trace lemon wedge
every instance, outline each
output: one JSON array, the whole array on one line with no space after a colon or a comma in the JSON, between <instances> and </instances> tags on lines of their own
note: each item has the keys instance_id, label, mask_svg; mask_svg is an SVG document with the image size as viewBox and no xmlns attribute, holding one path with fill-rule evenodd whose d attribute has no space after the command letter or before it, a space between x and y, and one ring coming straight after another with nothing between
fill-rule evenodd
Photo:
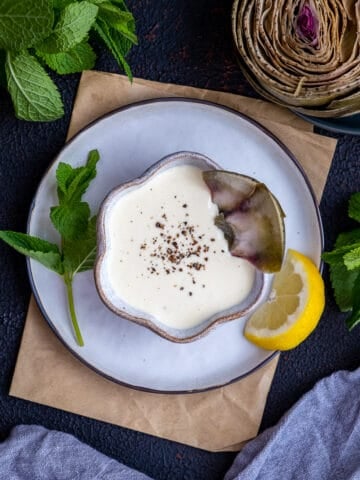
<instances>
[{"instance_id":1,"label":"lemon wedge","mask_svg":"<svg viewBox=\"0 0 360 480\"><path fill-rule=\"evenodd\" d=\"M309 258L297 251L289 249L282 267L274 276L271 292L267 301L258 308L247 321L244 332L245 338L262 348L272 350L288 350L294 348L307 338L317 325L319 321L325 305L324 282L317 268Z\"/></svg>"}]
</instances>

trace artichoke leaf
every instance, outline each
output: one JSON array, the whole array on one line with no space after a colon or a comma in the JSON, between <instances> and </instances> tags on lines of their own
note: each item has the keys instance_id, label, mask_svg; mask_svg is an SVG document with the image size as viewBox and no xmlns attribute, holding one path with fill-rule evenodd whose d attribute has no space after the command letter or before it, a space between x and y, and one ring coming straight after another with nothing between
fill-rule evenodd
<instances>
[{"instance_id":1,"label":"artichoke leaf","mask_svg":"<svg viewBox=\"0 0 360 480\"><path fill-rule=\"evenodd\" d=\"M257 181L250 177L232 172L213 170L211 171L203 172L203 178L211 193L212 201L218 206L220 214L215 218L215 224L222 230L229 245L230 254L246 259L262 271L270 273L280 270L284 254L285 244L284 213L277 199L263 183Z\"/></svg>"}]
</instances>

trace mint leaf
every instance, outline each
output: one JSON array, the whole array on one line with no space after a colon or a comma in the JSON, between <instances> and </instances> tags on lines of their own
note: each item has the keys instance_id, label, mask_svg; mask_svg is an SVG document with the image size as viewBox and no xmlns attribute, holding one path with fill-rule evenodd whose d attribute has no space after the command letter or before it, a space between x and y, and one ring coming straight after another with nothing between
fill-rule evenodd
<instances>
[{"instance_id":1,"label":"mint leaf","mask_svg":"<svg viewBox=\"0 0 360 480\"><path fill-rule=\"evenodd\" d=\"M86 202L76 203L78 202L70 203L70 202L63 205L51 207L50 212L50 217L53 224L62 237L72 240L79 240L82 234L87 228L90 215L90 210L89 206Z\"/></svg>"},{"instance_id":2,"label":"mint leaf","mask_svg":"<svg viewBox=\"0 0 360 480\"><path fill-rule=\"evenodd\" d=\"M359 192L352 195L349 202L348 214L350 218L352 218L359 222L360 222L360 192Z\"/></svg>"},{"instance_id":3,"label":"mint leaf","mask_svg":"<svg viewBox=\"0 0 360 480\"><path fill-rule=\"evenodd\" d=\"M54 18L51 0L1 0L0 5L0 49L9 50L21 50L25 48L30 48L44 39L50 34Z\"/></svg>"},{"instance_id":4,"label":"mint leaf","mask_svg":"<svg viewBox=\"0 0 360 480\"><path fill-rule=\"evenodd\" d=\"M79 347L84 345L76 314L73 292L73 279L76 274L93 268L96 256L96 216L90 217L90 210L89 205L81 200L91 181L96 175L96 165L99 159L99 154L97 150L91 150L88 155L87 164L83 167L74 168L64 163L59 164L56 174L59 205L50 209L50 216L53 223L61 234L62 253L58 246L40 238L20 233L8 231L0 231L0 238L19 252L28 256L40 262L48 268L63 276L63 280L66 288L70 316L76 340Z\"/></svg>"},{"instance_id":5,"label":"mint leaf","mask_svg":"<svg viewBox=\"0 0 360 480\"><path fill-rule=\"evenodd\" d=\"M124 0L112 0L112 3L115 4L119 5L120 7L126 11L129 11L129 9L128 9Z\"/></svg>"},{"instance_id":6,"label":"mint leaf","mask_svg":"<svg viewBox=\"0 0 360 480\"><path fill-rule=\"evenodd\" d=\"M93 28L109 49L113 55L119 66L123 68L130 81L132 81L133 78L131 70L124 56L129 52L129 40L124 38L119 32L115 30L110 27L102 20L98 18L94 24Z\"/></svg>"},{"instance_id":7,"label":"mint leaf","mask_svg":"<svg viewBox=\"0 0 360 480\"><path fill-rule=\"evenodd\" d=\"M350 317L346 319L346 324L350 330L352 329L359 324L360 324L360 273L358 273L357 277L354 281L353 292L352 291L353 303L353 307L352 312Z\"/></svg>"},{"instance_id":8,"label":"mint leaf","mask_svg":"<svg viewBox=\"0 0 360 480\"><path fill-rule=\"evenodd\" d=\"M360 247L356 247L358 248L354 248L350 251L344 255L344 263L347 268L347 269L352 270L360 267Z\"/></svg>"},{"instance_id":9,"label":"mint leaf","mask_svg":"<svg viewBox=\"0 0 360 480\"><path fill-rule=\"evenodd\" d=\"M60 16L50 36L44 40L42 44L37 46L37 51L44 53L55 53L64 52L70 50L85 39L91 27L95 21L98 11L98 7L95 5L86 1L82 1L78 3L72 3L68 5L61 11Z\"/></svg>"},{"instance_id":10,"label":"mint leaf","mask_svg":"<svg viewBox=\"0 0 360 480\"><path fill-rule=\"evenodd\" d=\"M5 69L6 57L6 53L4 50L0 50L0 86L5 87L7 86L6 74Z\"/></svg>"},{"instance_id":11,"label":"mint leaf","mask_svg":"<svg viewBox=\"0 0 360 480\"><path fill-rule=\"evenodd\" d=\"M67 6L72 3L74 3L74 0L53 0L53 7L56 9L63 9Z\"/></svg>"},{"instance_id":12,"label":"mint leaf","mask_svg":"<svg viewBox=\"0 0 360 480\"><path fill-rule=\"evenodd\" d=\"M352 309L353 301L353 286L356 279L359 273L359 270L351 270L350 272L341 260L340 262L331 264L330 267L330 277L333 289L336 302L340 310L344 312Z\"/></svg>"},{"instance_id":13,"label":"mint leaf","mask_svg":"<svg viewBox=\"0 0 360 480\"><path fill-rule=\"evenodd\" d=\"M346 246L349 246L358 243L360 246L360 228L352 230L351 231L342 233L338 235L335 245L335 248Z\"/></svg>"},{"instance_id":14,"label":"mint leaf","mask_svg":"<svg viewBox=\"0 0 360 480\"><path fill-rule=\"evenodd\" d=\"M108 26L112 27L119 32L125 37L129 39L131 43L137 44L137 37L135 33L135 24L133 15L129 11L125 11L115 6L110 3L101 3L99 7L99 11L98 18L104 21Z\"/></svg>"},{"instance_id":15,"label":"mint leaf","mask_svg":"<svg viewBox=\"0 0 360 480\"><path fill-rule=\"evenodd\" d=\"M124 11L129 12L129 10L124 1L122 0L87 0L96 5L100 5L105 3L114 5L118 5L120 9Z\"/></svg>"},{"instance_id":16,"label":"mint leaf","mask_svg":"<svg viewBox=\"0 0 360 480\"><path fill-rule=\"evenodd\" d=\"M93 68L95 64L96 56L93 50L89 44L85 42L83 42L76 45L71 49L66 52L54 53L46 53L36 52L45 62L50 68L61 74L66 74L80 72L84 70L88 70Z\"/></svg>"},{"instance_id":17,"label":"mint leaf","mask_svg":"<svg viewBox=\"0 0 360 480\"><path fill-rule=\"evenodd\" d=\"M81 201L82 196L86 191L91 181L96 175L96 165L99 159L99 154L97 150L93 150L89 153L86 165L82 167L74 168L67 164L60 163L57 169L56 175L58 187L58 191L59 205L51 208L50 213L51 220L54 226L59 232L64 239L72 241L79 241L82 235L87 231L90 215L90 209L87 203Z\"/></svg>"},{"instance_id":18,"label":"mint leaf","mask_svg":"<svg viewBox=\"0 0 360 480\"><path fill-rule=\"evenodd\" d=\"M329 252L324 252L322 255L322 259L327 263L332 264L340 262L344 263L344 256L353 250L356 249L360 247L360 242L356 242L354 243L348 244L344 244L341 246L334 249L333 251Z\"/></svg>"},{"instance_id":19,"label":"mint leaf","mask_svg":"<svg viewBox=\"0 0 360 480\"><path fill-rule=\"evenodd\" d=\"M15 109L16 115L19 119L37 121L46 121L55 120L63 116L63 106L61 98L56 86L43 68L36 59L25 51L17 54L8 51L5 65L8 87L13 103Z\"/></svg>"},{"instance_id":20,"label":"mint leaf","mask_svg":"<svg viewBox=\"0 0 360 480\"><path fill-rule=\"evenodd\" d=\"M63 244L64 266L65 271L70 273L72 277L76 274L93 268L96 256L96 215L88 222L87 228L79 237L76 241L65 240Z\"/></svg>"},{"instance_id":21,"label":"mint leaf","mask_svg":"<svg viewBox=\"0 0 360 480\"><path fill-rule=\"evenodd\" d=\"M330 267L330 277L336 302L341 311L348 311L352 309L353 301L353 285L359 273L359 269L349 270L345 264L345 256L355 249L360 248L360 228L349 232L341 233L338 237L336 241L334 250L330 252L325 252L322 254L322 258Z\"/></svg>"},{"instance_id":22,"label":"mint leaf","mask_svg":"<svg viewBox=\"0 0 360 480\"><path fill-rule=\"evenodd\" d=\"M92 179L94 179L96 175L96 165L99 159L99 153L96 149L89 152L86 165L82 167L74 168L67 164L61 162L57 169L56 176L58 187L58 194L60 203L69 202L80 201L81 197L86 191Z\"/></svg>"},{"instance_id":23,"label":"mint leaf","mask_svg":"<svg viewBox=\"0 0 360 480\"><path fill-rule=\"evenodd\" d=\"M62 201L63 198L67 193L69 186L74 178L76 177L78 169L73 168L68 164L60 162L57 168L56 172L57 188L59 200ZM84 167L80 167L79 166L80 170Z\"/></svg>"},{"instance_id":24,"label":"mint leaf","mask_svg":"<svg viewBox=\"0 0 360 480\"><path fill-rule=\"evenodd\" d=\"M40 238L21 233L10 231L0 231L0 238L20 253L28 256L36 260L48 268L61 275L64 271L61 255L58 246Z\"/></svg>"}]
</instances>

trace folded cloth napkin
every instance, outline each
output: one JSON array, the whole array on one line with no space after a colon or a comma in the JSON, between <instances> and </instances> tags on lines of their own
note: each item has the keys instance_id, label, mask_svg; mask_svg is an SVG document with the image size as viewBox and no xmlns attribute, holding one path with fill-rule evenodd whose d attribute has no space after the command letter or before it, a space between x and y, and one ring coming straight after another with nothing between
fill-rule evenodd
<instances>
[{"instance_id":1,"label":"folded cloth napkin","mask_svg":"<svg viewBox=\"0 0 360 480\"><path fill-rule=\"evenodd\" d=\"M322 380L287 413L276 426L265 431L255 439L247 444L238 455L224 480L320 480L360 480L360 369L354 372L340 371ZM73 480L150 480L147 476L133 470L109 458L67 434L48 430L38 426L18 426L13 429L9 438L0 445L0 480L40 480L44 479Z\"/></svg>"},{"instance_id":2,"label":"folded cloth napkin","mask_svg":"<svg viewBox=\"0 0 360 480\"><path fill-rule=\"evenodd\" d=\"M121 464L84 444L69 434L48 430L40 426L30 425L22 425L14 428L6 441L0 444L0 480L119 480L151 480L147 476Z\"/></svg>"},{"instance_id":3,"label":"folded cloth napkin","mask_svg":"<svg viewBox=\"0 0 360 480\"><path fill-rule=\"evenodd\" d=\"M267 430L246 445L236 458L231 468L226 475L224 480L323 480L360 480L360 368L354 372L339 371L322 380L295 405L280 421L276 426Z\"/></svg>"}]
</instances>

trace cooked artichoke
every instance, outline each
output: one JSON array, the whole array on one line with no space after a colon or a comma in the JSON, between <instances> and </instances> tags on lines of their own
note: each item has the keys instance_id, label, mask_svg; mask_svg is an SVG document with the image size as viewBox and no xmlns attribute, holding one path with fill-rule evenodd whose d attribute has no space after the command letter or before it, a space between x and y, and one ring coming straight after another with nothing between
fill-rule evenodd
<instances>
[{"instance_id":1,"label":"cooked artichoke","mask_svg":"<svg viewBox=\"0 0 360 480\"><path fill-rule=\"evenodd\" d=\"M319 117L338 117L360 112L360 45L358 33L360 29L360 0L235 0L232 15L232 30L243 73L254 89L268 100L306 114Z\"/></svg>"},{"instance_id":2,"label":"cooked artichoke","mask_svg":"<svg viewBox=\"0 0 360 480\"><path fill-rule=\"evenodd\" d=\"M285 215L278 201L265 185L247 176L227 171L213 170L203 172L203 178L211 193L212 201L218 206L220 214L215 218L215 223L223 232L229 244L229 248L232 255L244 258L251 262L260 270L270 273L280 270L284 254L285 236L284 223L283 219Z\"/></svg>"}]
</instances>

